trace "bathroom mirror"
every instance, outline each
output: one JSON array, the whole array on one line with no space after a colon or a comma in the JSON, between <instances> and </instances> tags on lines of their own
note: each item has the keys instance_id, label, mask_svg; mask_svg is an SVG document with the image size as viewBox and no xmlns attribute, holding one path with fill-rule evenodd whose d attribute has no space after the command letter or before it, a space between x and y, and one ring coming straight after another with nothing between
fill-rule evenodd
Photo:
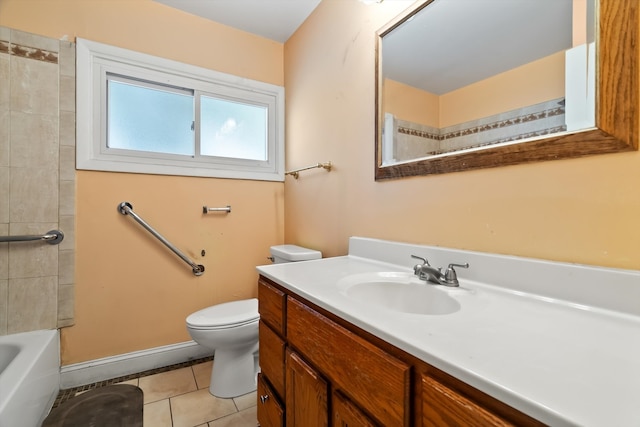
<instances>
[{"instance_id":1,"label":"bathroom mirror","mask_svg":"<svg viewBox=\"0 0 640 427\"><path fill-rule=\"evenodd\" d=\"M436 174L638 149L639 71L638 0L420 0L377 32L376 85L376 147L375 180L381 180L420 175Z\"/></svg>"}]
</instances>

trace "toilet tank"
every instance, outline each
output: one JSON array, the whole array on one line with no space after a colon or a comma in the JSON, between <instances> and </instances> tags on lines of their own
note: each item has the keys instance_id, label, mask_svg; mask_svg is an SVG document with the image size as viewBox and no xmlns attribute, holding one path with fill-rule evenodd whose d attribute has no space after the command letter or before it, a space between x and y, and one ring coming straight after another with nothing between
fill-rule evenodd
<instances>
[{"instance_id":1,"label":"toilet tank","mask_svg":"<svg viewBox=\"0 0 640 427\"><path fill-rule=\"evenodd\" d=\"M271 246L270 251L274 263L279 263L303 261L323 258L322 257L322 252L302 247L295 245L286 244L284 245Z\"/></svg>"}]
</instances>

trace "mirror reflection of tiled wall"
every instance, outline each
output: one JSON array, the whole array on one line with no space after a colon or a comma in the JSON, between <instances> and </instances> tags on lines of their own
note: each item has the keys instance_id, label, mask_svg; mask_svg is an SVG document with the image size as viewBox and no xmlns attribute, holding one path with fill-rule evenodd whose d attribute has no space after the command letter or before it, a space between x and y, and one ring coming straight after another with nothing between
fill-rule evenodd
<instances>
[{"instance_id":1,"label":"mirror reflection of tiled wall","mask_svg":"<svg viewBox=\"0 0 640 427\"><path fill-rule=\"evenodd\" d=\"M0 335L68 326L74 322L75 185L75 45L70 42L58 40L0 27L0 235L40 235L55 229L61 230L65 237L58 246L41 242L0 243Z\"/></svg>"},{"instance_id":2,"label":"mirror reflection of tiled wall","mask_svg":"<svg viewBox=\"0 0 640 427\"><path fill-rule=\"evenodd\" d=\"M495 115L439 129L420 124L394 118L394 127L391 131L394 135L394 155L396 161L403 161L470 148L480 147L562 132L566 130L564 98L559 98Z\"/></svg>"}]
</instances>

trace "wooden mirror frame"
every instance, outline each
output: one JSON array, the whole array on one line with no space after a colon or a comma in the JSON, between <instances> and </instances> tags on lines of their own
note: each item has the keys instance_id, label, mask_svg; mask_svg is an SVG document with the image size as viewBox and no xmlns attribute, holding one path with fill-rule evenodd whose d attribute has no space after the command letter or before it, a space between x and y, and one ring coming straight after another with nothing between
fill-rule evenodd
<instances>
[{"instance_id":1,"label":"wooden mirror frame","mask_svg":"<svg viewBox=\"0 0 640 427\"><path fill-rule=\"evenodd\" d=\"M639 0L599 0L597 37L596 106L596 127L570 134L564 134L522 143L492 147L474 151L452 154L389 166L381 167L383 110L382 105L382 38L416 13L430 4L433 0L425 0L404 13L377 32L376 55L376 92L375 96L376 108L375 128L376 136L375 161L375 180L381 180L422 175L437 174L541 161L581 157L590 155L638 150L640 86L639 63L640 59L639 20Z\"/></svg>"}]
</instances>

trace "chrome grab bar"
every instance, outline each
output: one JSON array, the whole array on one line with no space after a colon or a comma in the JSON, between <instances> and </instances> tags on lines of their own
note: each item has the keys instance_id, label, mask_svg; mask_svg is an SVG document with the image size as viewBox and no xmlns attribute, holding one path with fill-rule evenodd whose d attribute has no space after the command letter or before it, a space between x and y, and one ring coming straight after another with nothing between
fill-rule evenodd
<instances>
[{"instance_id":1,"label":"chrome grab bar","mask_svg":"<svg viewBox=\"0 0 640 427\"><path fill-rule=\"evenodd\" d=\"M43 235L28 235L6 236L0 236L0 243L9 242L15 242L38 241L44 241L49 244L56 245L60 243L64 238L64 232L57 230L52 230Z\"/></svg>"},{"instance_id":2,"label":"chrome grab bar","mask_svg":"<svg viewBox=\"0 0 640 427\"><path fill-rule=\"evenodd\" d=\"M137 222L153 235L185 262L192 267L193 274L196 276L200 276L204 273L205 267L190 260L187 256L174 246L166 239L135 213L131 204L127 202L123 202L118 205L118 211L124 215L130 215Z\"/></svg>"}]
</instances>

